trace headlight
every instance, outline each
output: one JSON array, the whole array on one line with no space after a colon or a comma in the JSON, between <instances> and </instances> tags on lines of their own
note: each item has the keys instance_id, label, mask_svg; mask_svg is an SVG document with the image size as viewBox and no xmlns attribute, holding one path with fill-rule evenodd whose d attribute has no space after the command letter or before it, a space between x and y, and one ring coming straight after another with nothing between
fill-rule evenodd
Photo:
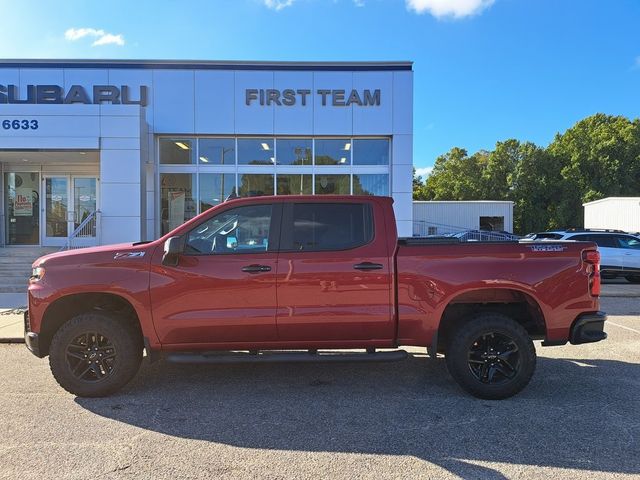
<instances>
[{"instance_id":1,"label":"headlight","mask_svg":"<svg viewBox=\"0 0 640 480\"><path fill-rule=\"evenodd\" d=\"M30 278L31 281L38 281L40 280L44 277L45 271L44 267L40 266L39 266L32 269L32 274Z\"/></svg>"}]
</instances>

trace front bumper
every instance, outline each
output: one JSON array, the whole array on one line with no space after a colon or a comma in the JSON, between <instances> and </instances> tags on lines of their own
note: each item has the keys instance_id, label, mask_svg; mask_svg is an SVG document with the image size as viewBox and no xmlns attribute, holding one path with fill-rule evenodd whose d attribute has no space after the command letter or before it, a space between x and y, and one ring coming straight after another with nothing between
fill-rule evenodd
<instances>
[{"instance_id":1,"label":"front bumper","mask_svg":"<svg viewBox=\"0 0 640 480\"><path fill-rule=\"evenodd\" d=\"M38 333L32 332L30 331L29 314L28 310L24 312L24 334L25 344L28 349L37 357L42 358L44 355L41 354L39 346L39 337Z\"/></svg>"},{"instance_id":2,"label":"front bumper","mask_svg":"<svg viewBox=\"0 0 640 480\"><path fill-rule=\"evenodd\" d=\"M597 342L606 339L607 335L603 330L607 316L605 312L595 312L591 313L586 313L579 316L572 325L570 335L570 343L575 345L580 344Z\"/></svg>"}]
</instances>

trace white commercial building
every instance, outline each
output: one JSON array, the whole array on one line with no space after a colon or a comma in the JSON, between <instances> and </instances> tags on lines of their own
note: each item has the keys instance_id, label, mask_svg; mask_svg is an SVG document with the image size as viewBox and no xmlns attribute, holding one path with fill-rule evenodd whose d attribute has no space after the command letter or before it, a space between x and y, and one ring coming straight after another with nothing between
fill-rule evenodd
<instances>
[{"instance_id":1,"label":"white commercial building","mask_svg":"<svg viewBox=\"0 0 640 480\"><path fill-rule=\"evenodd\" d=\"M309 63L140 61L0 60L0 216L0 245L64 246L75 232L77 246L154 239L231 195L348 194L388 195L394 197L399 233L408 237L412 232L413 71L411 62Z\"/></svg>"},{"instance_id":2,"label":"white commercial building","mask_svg":"<svg viewBox=\"0 0 640 480\"><path fill-rule=\"evenodd\" d=\"M413 236L440 235L460 232L466 230L480 230L513 232L513 202L509 201L413 201L413 215L414 221Z\"/></svg>"},{"instance_id":3,"label":"white commercial building","mask_svg":"<svg viewBox=\"0 0 640 480\"><path fill-rule=\"evenodd\" d=\"M640 197L610 197L583 204L584 210L584 227L594 229L611 229L620 230L628 232L640 232Z\"/></svg>"}]
</instances>

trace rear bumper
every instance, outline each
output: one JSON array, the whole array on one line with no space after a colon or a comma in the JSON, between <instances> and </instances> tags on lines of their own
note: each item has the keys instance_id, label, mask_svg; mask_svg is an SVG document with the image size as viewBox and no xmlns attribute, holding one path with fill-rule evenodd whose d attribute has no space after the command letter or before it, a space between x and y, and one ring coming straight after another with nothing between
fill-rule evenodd
<instances>
[{"instance_id":1,"label":"rear bumper","mask_svg":"<svg viewBox=\"0 0 640 480\"><path fill-rule=\"evenodd\" d=\"M26 347L36 356L40 358L45 356L41 354L39 344L39 337L38 333L33 332L29 331L30 329L29 316L29 312L25 310L24 315L24 338Z\"/></svg>"},{"instance_id":2,"label":"rear bumper","mask_svg":"<svg viewBox=\"0 0 640 480\"><path fill-rule=\"evenodd\" d=\"M595 312L591 313L586 313L579 316L572 325L570 335L570 343L575 345L580 344L597 342L606 339L607 335L603 330L607 316L605 312Z\"/></svg>"}]
</instances>

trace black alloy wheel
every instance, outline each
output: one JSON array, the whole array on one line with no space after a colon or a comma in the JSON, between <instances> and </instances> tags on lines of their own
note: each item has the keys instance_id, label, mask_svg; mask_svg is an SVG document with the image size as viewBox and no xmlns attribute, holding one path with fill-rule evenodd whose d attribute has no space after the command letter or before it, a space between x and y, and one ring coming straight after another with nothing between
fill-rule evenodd
<instances>
[{"instance_id":1,"label":"black alloy wheel","mask_svg":"<svg viewBox=\"0 0 640 480\"><path fill-rule=\"evenodd\" d=\"M455 329L450 332L445 353L447 368L452 376L462 388L476 397L486 399L503 399L514 395L522 390L529 382L535 370L536 362L535 348L529 334L523 326L513 318L499 312L484 312L459 323Z\"/></svg>"},{"instance_id":2,"label":"black alloy wheel","mask_svg":"<svg viewBox=\"0 0 640 480\"><path fill-rule=\"evenodd\" d=\"M98 332L87 332L78 336L69 343L66 350L66 357L67 363L72 374L76 378L88 382L97 382L102 380L111 375L116 367L117 359L116 349L112 342L105 336Z\"/></svg>"},{"instance_id":3,"label":"black alloy wheel","mask_svg":"<svg viewBox=\"0 0 640 480\"><path fill-rule=\"evenodd\" d=\"M124 318L110 312L94 311L77 315L62 325L53 336L49 350L49 361L52 372L59 385L69 392L82 397L99 397L111 394L120 389L134 377L138 370L142 360L143 343L139 328L131 319Z\"/></svg>"},{"instance_id":4,"label":"black alloy wheel","mask_svg":"<svg viewBox=\"0 0 640 480\"><path fill-rule=\"evenodd\" d=\"M477 380L483 383L497 385L506 383L515 377L520 366L520 358L519 349L515 341L507 335L495 332L488 332L483 334L473 342L468 352L468 365L471 372Z\"/></svg>"}]
</instances>

